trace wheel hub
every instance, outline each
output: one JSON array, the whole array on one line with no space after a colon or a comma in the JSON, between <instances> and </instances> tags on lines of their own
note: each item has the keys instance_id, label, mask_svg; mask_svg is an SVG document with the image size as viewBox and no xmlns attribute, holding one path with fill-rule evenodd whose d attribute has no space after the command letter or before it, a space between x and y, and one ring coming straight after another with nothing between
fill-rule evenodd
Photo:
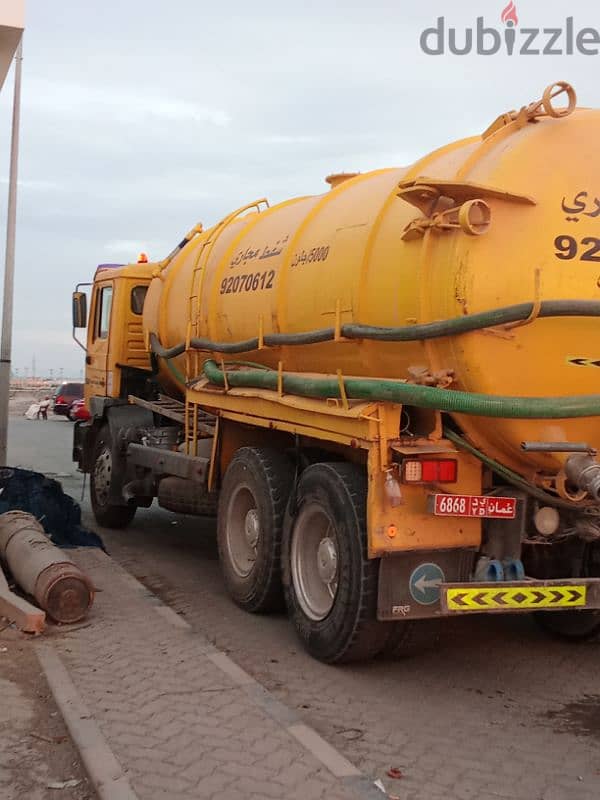
<instances>
[{"instance_id":1,"label":"wheel hub","mask_svg":"<svg viewBox=\"0 0 600 800\"><path fill-rule=\"evenodd\" d=\"M245 536L248 544L252 549L256 550L258 543L260 532L259 518L257 509L253 508L248 511L245 518L244 529Z\"/></svg>"},{"instance_id":2,"label":"wheel hub","mask_svg":"<svg viewBox=\"0 0 600 800\"><path fill-rule=\"evenodd\" d=\"M260 519L256 499L248 485L240 484L230 497L226 513L226 543L230 562L233 569L239 577L246 578L251 572L256 562L260 538Z\"/></svg>"},{"instance_id":3,"label":"wheel hub","mask_svg":"<svg viewBox=\"0 0 600 800\"><path fill-rule=\"evenodd\" d=\"M334 540L329 537L325 537L320 542L317 553L317 567L321 580L326 584L330 584L335 578L337 571L337 549Z\"/></svg>"},{"instance_id":4,"label":"wheel hub","mask_svg":"<svg viewBox=\"0 0 600 800\"><path fill-rule=\"evenodd\" d=\"M317 503L309 503L301 509L296 520L292 534L291 559L292 582L297 599L304 613L311 619L317 621L325 619L330 613L335 603L338 587L339 553L334 523L324 509Z\"/></svg>"},{"instance_id":5,"label":"wheel hub","mask_svg":"<svg viewBox=\"0 0 600 800\"><path fill-rule=\"evenodd\" d=\"M109 450L105 447L98 457L95 465L94 476L94 487L97 500L104 506L108 499L109 491L111 482L112 464L112 458Z\"/></svg>"}]
</instances>

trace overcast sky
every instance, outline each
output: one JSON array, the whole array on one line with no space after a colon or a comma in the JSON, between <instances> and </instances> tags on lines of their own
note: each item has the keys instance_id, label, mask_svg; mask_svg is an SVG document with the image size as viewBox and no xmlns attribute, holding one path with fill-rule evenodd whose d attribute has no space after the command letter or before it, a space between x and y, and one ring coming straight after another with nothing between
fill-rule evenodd
<instances>
[{"instance_id":1,"label":"overcast sky","mask_svg":"<svg viewBox=\"0 0 600 800\"><path fill-rule=\"evenodd\" d=\"M145 249L152 258L162 258L191 226L201 219L205 227L239 205L266 194L273 203L298 194L322 193L327 173L407 164L444 142L483 131L498 114L538 98L546 84L563 78L575 84L582 105L600 106L599 56L426 56L419 48L420 32L445 14L446 24L462 30L480 15L499 29L504 2L428 0L329 0L294 2L171 0L28 0L23 69L23 97L13 366L22 374L35 355L38 375L60 370L77 377L83 366L82 352L71 341L70 296L76 282L90 280L97 263L128 261ZM516 0L522 27L564 27L566 14L574 15L576 28L600 27L600 5L588 0ZM10 76L0 96L0 259L3 264L12 84Z\"/></svg>"}]
</instances>

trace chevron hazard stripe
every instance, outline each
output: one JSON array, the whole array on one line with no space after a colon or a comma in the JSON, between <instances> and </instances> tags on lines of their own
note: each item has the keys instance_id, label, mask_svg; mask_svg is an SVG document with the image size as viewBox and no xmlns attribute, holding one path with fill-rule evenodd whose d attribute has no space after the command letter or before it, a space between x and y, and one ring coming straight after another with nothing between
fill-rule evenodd
<instances>
[{"instance_id":1,"label":"chevron hazard stripe","mask_svg":"<svg viewBox=\"0 0 600 800\"><path fill-rule=\"evenodd\" d=\"M550 587L536 586L531 588L523 587L504 587L500 584L493 588L446 588L446 598L448 611L461 611L459 612L511 609L572 608L586 605L587 586L581 585L553 586Z\"/></svg>"}]
</instances>

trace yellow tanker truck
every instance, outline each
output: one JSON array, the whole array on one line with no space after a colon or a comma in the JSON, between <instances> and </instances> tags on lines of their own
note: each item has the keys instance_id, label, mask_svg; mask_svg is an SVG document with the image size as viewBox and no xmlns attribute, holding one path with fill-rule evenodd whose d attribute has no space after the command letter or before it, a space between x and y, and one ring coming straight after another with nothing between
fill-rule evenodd
<instances>
[{"instance_id":1,"label":"yellow tanker truck","mask_svg":"<svg viewBox=\"0 0 600 800\"><path fill-rule=\"evenodd\" d=\"M92 507L99 525L120 528L156 499L163 508L199 516L217 512L218 547L226 586L234 601L251 613L265 613L284 603L302 641L312 655L326 662L350 661L409 647L414 635L430 631L429 619L476 613L533 612L545 629L570 638L589 638L600 631L600 339L600 111L577 107L573 87L563 82L548 88L540 101L502 115L481 135L445 146L409 167L328 176L329 191L270 206L263 198L239 209L212 227L195 226L162 262L99 266L92 282L89 321L83 284L73 296L74 329L87 326L85 394L91 420L75 426L74 459L90 478Z\"/></svg>"}]
</instances>

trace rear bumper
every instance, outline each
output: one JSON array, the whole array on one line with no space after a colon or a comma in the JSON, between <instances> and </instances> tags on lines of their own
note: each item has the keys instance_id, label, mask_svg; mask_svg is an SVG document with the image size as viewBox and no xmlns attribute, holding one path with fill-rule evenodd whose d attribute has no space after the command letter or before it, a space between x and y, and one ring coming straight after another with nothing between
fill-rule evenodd
<instances>
[{"instance_id":1,"label":"rear bumper","mask_svg":"<svg viewBox=\"0 0 600 800\"><path fill-rule=\"evenodd\" d=\"M440 588L440 603L442 615L449 615L481 613L520 613L541 610L545 611L586 610L600 609L600 578L587 578L585 579L539 580L528 579L520 582L473 583L441 583Z\"/></svg>"},{"instance_id":2,"label":"rear bumper","mask_svg":"<svg viewBox=\"0 0 600 800\"><path fill-rule=\"evenodd\" d=\"M55 404L53 407L53 412L54 414L67 416L71 404Z\"/></svg>"}]
</instances>

